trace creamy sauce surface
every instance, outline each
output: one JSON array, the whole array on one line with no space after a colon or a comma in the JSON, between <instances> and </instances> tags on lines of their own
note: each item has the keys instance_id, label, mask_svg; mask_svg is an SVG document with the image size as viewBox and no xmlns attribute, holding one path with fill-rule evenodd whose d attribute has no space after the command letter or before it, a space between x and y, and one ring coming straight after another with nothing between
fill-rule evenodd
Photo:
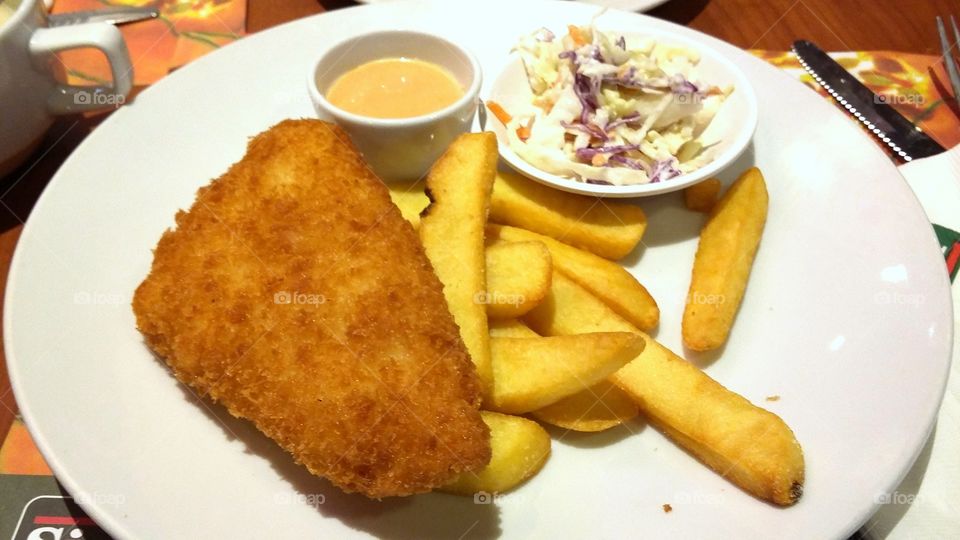
<instances>
[{"instance_id":1,"label":"creamy sauce surface","mask_svg":"<svg viewBox=\"0 0 960 540\"><path fill-rule=\"evenodd\" d=\"M434 63L408 58L386 58L365 63L345 73L335 80L325 94L326 99L336 107L358 115L386 119L407 118L429 114L451 105L464 95L465 91L451 73Z\"/></svg>"}]
</instances>

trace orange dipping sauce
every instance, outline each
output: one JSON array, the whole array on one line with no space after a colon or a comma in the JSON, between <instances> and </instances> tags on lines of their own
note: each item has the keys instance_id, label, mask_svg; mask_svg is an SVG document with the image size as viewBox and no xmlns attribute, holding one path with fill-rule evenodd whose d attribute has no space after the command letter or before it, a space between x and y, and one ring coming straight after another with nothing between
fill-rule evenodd
<instances>
[{"instance_id":1,"label":"orange dipping sauce","mask_svg":"<svg viewBox=\"0 0 960 540\"><path fill-rule=\"evenodd\" d=\"M339 76L326 92L325 97L333 105L348 112L369 117L387 119L407 118L428 114L442 109L454 103L464 95L465 91L452 74L442 67L422 60L405 58L389 58L372 61L361 65Z\"/></svg>"}]
</instances>

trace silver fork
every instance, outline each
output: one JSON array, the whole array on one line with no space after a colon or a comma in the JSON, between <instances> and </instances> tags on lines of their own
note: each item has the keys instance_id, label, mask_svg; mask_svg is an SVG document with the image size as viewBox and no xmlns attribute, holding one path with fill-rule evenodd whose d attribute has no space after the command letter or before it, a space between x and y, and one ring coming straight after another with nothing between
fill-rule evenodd
<instances>
[{"instance_id":1,"label":"silver fork","mask_svg":"<svg viewBox=\"0 0 960 540\"><path fill-rule=\"evenodd\" d=\"M958 74L957 63L952 53L952 48L960 48L960 31L952 14L950 20L953 32L953 43L950 42L945 25L941 17L937 16L937 23L942 50L943 54L943 58L953 91L955 101L960 105L960 74Z\"/></svg>"}]
</instances>

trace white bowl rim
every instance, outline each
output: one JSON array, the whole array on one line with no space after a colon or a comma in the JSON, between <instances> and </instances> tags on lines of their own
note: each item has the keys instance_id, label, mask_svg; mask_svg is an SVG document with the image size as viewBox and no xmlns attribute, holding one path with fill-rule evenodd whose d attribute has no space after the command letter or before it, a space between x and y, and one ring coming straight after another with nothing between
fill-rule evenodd
<instances>
[{"instance_id":1,"label":"white bowl rim","mask_svg":"<svg viewBox=\"0 0 960 540\"><path fill-rule=\"evenodd\" d=\"M564 191L586 195L614 198L645 197L677 191L710 178L737 160L750 145L757 128L759 117L759 108L755 91L745 73L731 61L711 46L668 31L650 29L642 31L611 28L603 31L621 33L626 36L663 38L663 41L681 44L695 50L703 56L708 56L722 66L736 80L734 92L745 96L747 107L747 116L743 118L737 135L723 152L701 168L663 182L615 186L582 182L543 171L530 164L518 155L498 136L498 146L502 159L522 175L538 182ZM505 63L500 75L521 59L514 51L511 61Z\"/></svg>"},{"instance_id":2,"label":"white bowl rim","mask_svg":"<svg viewBox=\"0 0 960 540\"><path fill-rule=\"evenodd\" d=\"M356 35L338 42L324 51L316 61L307 76L308 88L314 102L336 118L355 124L365 124L373 127L392 128L427 125L453 113L477 99L482 83L482 67L473 52L445 37L433 33L413 30L382 30ZM422 115L404 118L393 118L387 119L371 117L352 113L334 105L325 98L325 93L320 91L317 84L317 72L332 51L348 43L382 35L401 35L399 34L414 35L430 38L445 43L468 59L472 74L471 83L462 96L455 102L441 109Z\"/></svg>"},{"instance_id":3,"label":"white bowl rim","mask_svg":"<svg viewBox=\"0 0 960 540\"><path fill-rule=\"evenodd\" d=\"M12 28L20 27L24 20L28 17L27 12L32 8L27 6L32 2L26 1L21 1L19 5L14 9L10 16L0 27L0 36L4 36L9 33L13 32Z\"/></svg>"}]
</instances>

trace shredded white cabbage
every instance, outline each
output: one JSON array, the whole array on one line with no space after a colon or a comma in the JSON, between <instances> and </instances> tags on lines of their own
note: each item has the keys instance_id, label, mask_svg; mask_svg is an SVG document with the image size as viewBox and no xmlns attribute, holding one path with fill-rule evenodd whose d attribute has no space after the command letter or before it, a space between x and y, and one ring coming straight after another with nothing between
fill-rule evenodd
<instances>
[{"instance_id":1,"label":"shredded white cabbage","mask_svg":"<svg viewBox=\"0 0 960 540\"><path fill-rule=\"evenodd\" d=\"M714 117L732 88L720 89L699 80L696 68L700 60L699 53L688 48L598 31L592 22L589 26L573 27L560 39L547 29L541 29L521 38L515 48L523 62L529 84L534 96L530 107L513 111L506 127L510 147L523 159L541 170L586 182L619 185L639 184L664 181L699 168L710 162L716 141L706 142L698 139Z\"/></svg>"}]
</instances>

